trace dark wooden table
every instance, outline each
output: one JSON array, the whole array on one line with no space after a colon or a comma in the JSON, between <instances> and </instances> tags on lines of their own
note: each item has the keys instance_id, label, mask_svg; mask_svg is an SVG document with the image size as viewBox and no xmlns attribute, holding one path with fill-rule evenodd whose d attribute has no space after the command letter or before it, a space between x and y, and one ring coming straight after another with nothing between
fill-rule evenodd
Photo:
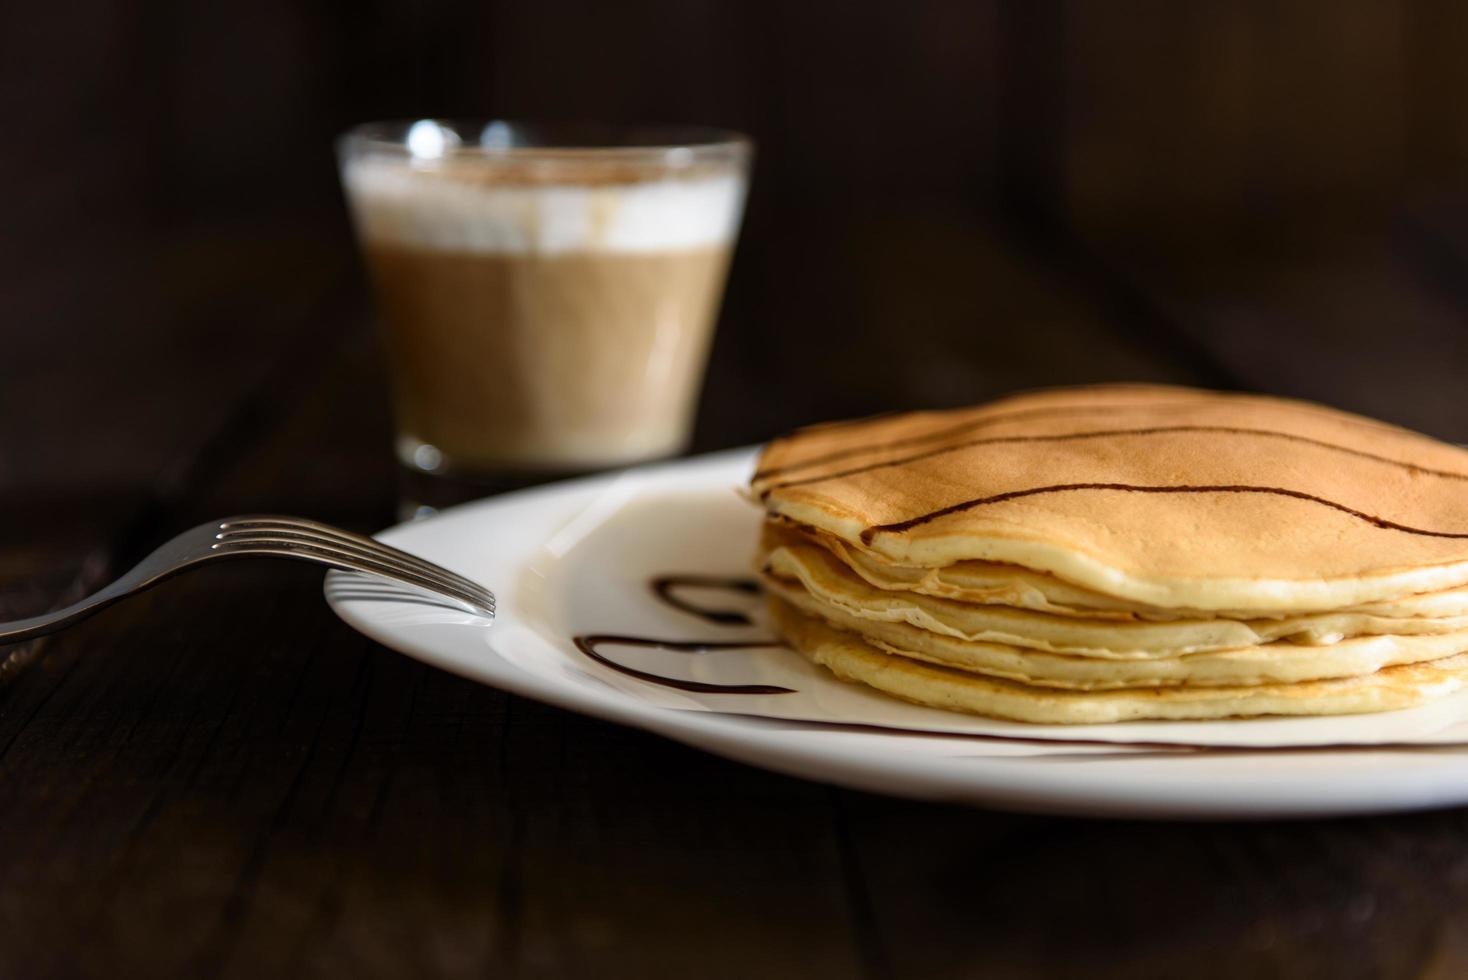
<instances>
[{"instance_id":1,"label":"dark wooden table","mask_svg":"<svg viewBox=\"0 0 1468 980\"><path fill-rule=\"evenodd\" d=\"M1468 809L1353 820L1250 824L1129 823L1048 818L907 802L777 776L481 687L386 651L346 628L325 607L313 569L258 562L192 573L56 637L4 652L0 688L0 977L134 976L883 977L1139 976L1456 977L1468 975ZM738 263L703 407L699 449L749 443L801 422L892 407L967 403L1034 384L1129 378L1257 388L1313 397L1468 440L1468 240L1450 208L1433 208L1325 234L1187 248L1056 237L970 216L862 217L822 238L844 246L812 255L791 208L780 236L752 233ZM348 241L330 221L159 231L5 266L0 374L0 619L29 614L93 588L171 533L211 517L252 510L300 513L369 531L392 523L396 492L380 366Z\"/></svg>"}]
</instances>

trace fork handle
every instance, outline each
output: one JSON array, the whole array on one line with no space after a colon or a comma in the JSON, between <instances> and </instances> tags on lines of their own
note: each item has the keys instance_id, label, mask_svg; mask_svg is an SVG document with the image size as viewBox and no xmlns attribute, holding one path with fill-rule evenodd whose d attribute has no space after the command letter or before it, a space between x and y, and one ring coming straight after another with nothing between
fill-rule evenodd
<instances>
[{"instance_id":1,"label":"fork handle","mask_svg":"<svg viewBox=\"0 0 1468 980\"><path fill-rule=\"evenodd\" d=\"M134 590L125 590L113 593L112 585L100 591L62 608L32 617L0 624L0 644L11 644L36 638L60 631L83 620L128 596L134 594ZM161 582L166 575L156 580Z\"/></svg>"},{"instance_id":2,"label":"fork handle","mask_svg":"<svg viewBox=\"0 0 1468 980\"><path fill-rule=\"evenodd\" d=\"M11 644L36 638L60 631L85 619L127 597L138 593L194 567L205 559L175 566L149 577L139 574L146 562L140 564L104 588L65 607L25 619L0 624L0 644Z\"/></svg>"}]
</instances>

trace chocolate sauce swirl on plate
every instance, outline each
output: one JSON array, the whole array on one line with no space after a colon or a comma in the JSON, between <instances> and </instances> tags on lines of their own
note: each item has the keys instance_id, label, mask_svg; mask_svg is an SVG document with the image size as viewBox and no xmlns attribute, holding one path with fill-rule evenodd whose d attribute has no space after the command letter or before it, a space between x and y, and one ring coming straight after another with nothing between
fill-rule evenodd
<instances>
[{"instance_id":1,"label":"chocolate sauce swirl on plate","mask_svg":"<svg viewBox=\"0 0 1468 980\"><path fill-rule=\"evenodd\" d=\"M759 595L761 591L758 582L751 578L692 574L667 574L653 577L648 583L655 597L668 606L718 625L751 625L752 621L747 614L739 610L710 608L694 604L680 597L676 590L684 588L717 589L751 597Z\"/></svg>"},{"instance_id":2,"label":"chocolate sauce swirl on plate","mask_svg":"<svg viewBox=\"0 0 1468 980\"><path fill-rule=\"evenodd\" d=\"M593 660L620 673L663 686L690 692L753 695L794 693L793 689L773 685L751 684L720 684L669 677L631 667L611 659L599 652L598 646L612 645L659 649L695 655L723 650L763 648L780 646L776 641L690 641L659 639L612 634L586 634L574 637L575 646L584 654Z\"/></svg>"},{"instance_id":3,"label":"chocolate sauce swirl on plate","mask_svg":"<svg viewBox=\"0 0 1468 980\"><path fill-rule=\"evenodd\" d=\"M754 695L794 693L793 689L773 685L755 684L720 684L669 677L620 663L608 657L598 649L603 646L618 646L657 649L694 655L730 650L779 647L780 643L774 640L714 641L666 639L613 634L583 634L572 638L577 649L592 660L622 674L670 688L699 693ZM688 574L668 574L655 577L648 582L653 595L668 606L722 626L753 625L746 613L735 610L703 607L688 602L675 594L674 590L683 587L718 589L744 596L755 596L762 592L757 582L749 578Z\"/></svg>"},{"instance_id":4,"label":"chocolate sauce swirl on plate","mask_svg":"<svg viewBox=\"0 0 1468 980\"><path fill-rule=\"evenodd\" d=\"M796 730L807 730L983 742L1107 747L1117 750L1089 755L1084 759L1135 758L1138 750L1152 750L1152 754L1174 756L1229 754L1243 755L1281 751L1308 752L1353 750L1370 751L1410 751L1432 748L1462 747L1461 742L1429 747L1414 743L1340 744L1289 747L1263 746L1221 747L1205 743L1139 740L1116 741L1087 738L952 731L822 719L798 719L743 712L697 709L702 713L729 718L755 719ZM613 634L583 634L572 638L576 648L588 658L614 671L657 685L695 693L765 695L796 693L794 689L766 684L720 684L669 677L619 663L599 651L601 646L624 646L658 649L694 655L741 649L775 648L784 645L775 640L725 641L673 640ZM727 617L728 610L705 610L677 599L669 591L680 586L723 589L741 596L756 595L762 591L757 580L690 574L670 574L653 577L648 586L657 599L678 610L705 617L721 625L747 625L750 619L740 613L741 621Z\"/></svg>"}]
</instances>

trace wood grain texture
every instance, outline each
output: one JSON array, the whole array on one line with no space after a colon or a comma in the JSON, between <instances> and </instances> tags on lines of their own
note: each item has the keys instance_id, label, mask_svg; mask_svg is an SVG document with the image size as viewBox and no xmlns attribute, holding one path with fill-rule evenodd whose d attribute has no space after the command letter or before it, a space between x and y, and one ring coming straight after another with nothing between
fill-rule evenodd
<instances>
[{"instance_id":1,"label":"wood grain texture","mask_svg":"<svg viewBox=\"0 0 1468 980\"><path fill-rule=\"evenodd\" d=\"M857 795L848 806L853 835L860 845L881 942L903 966L902 976L939 977L1416 976L1463 965L1461 920L1468 898L1468 861L1453 839L1463 829L1463 812L1358 820L1280 824L1167 825L1009 817L927 807L923 812L925 832L944 846L916 847L911 838L912 808L892 801Z\"/></svg>"},{"instance_id":2,"label":"wood grain texture","mask_svg":"<svg viewBox=\"0 0 1468 980\"><path fill-rule=\"evenodd\" d=\"M1154 825L1033 818L890 800L778 777L473 685L382 650L334 621L319 599L319 574L305 567L242 564L185 576L47 642L38 661L0 687L0 800L9 843L0 858L0 975L309 976L898 976L1450 976L1463 967L1468 868L1463 811L1367 820L1268 825ZM367 529L389 521L394 497L376 350L364 333L339 328L329 354L296 360L237 402L228 454L213 445L134 543L217 512L295 509ZM985 301L1050 326L1018 337L1128 349L1127 331L1108 336L1086 297L1017 252L1002 261L1035 271L997 278ZM902 304L870 304L873 344L897 327ZM731 399L755 381L728 367ZM1041 353L1010 337L1014 362ZM893 397L923 397L909 381ZM973 231L946 240L950 256Z\"/></svg>"}]
</instances>

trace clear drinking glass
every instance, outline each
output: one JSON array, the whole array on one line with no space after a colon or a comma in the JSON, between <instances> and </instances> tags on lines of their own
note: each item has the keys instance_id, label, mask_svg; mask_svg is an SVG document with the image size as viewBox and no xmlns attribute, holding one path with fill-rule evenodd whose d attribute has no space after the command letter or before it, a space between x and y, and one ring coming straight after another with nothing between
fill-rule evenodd
<instances>
[{"instance_id":1,"label":"clear drinking glass","mask_svg":"<svg viewBox=\"0 0 1468 980\"><path fill-rule=\"evenodd\" d=\"M744 201L751 144L737 133L694 128L634 129L538 126L504 122L421 120L363 125L344 135L338 145L343 182L385 330L396 420L397 456L409 473L456 478L490 489L667 456L685 449Z\"/></svg>"}]
</instances>

